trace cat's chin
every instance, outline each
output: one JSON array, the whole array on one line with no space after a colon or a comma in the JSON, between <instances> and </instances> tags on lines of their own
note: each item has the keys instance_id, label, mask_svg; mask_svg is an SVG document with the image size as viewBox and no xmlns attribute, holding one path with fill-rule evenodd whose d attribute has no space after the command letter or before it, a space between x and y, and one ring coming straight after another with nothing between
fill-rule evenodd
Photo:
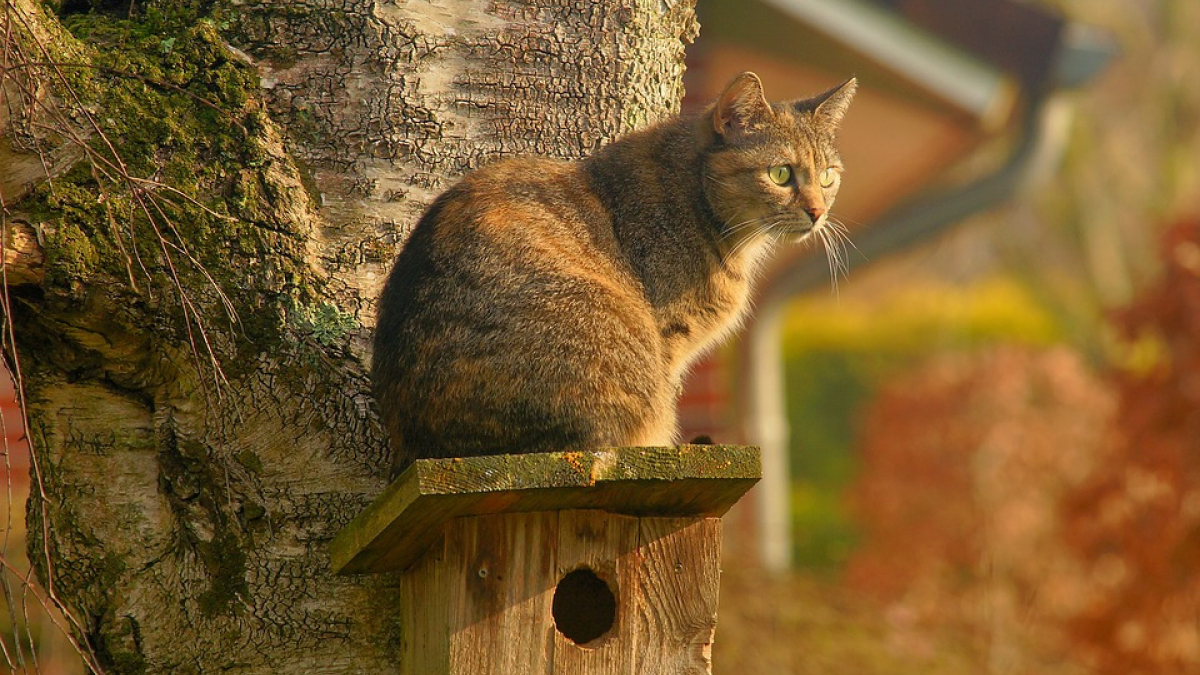
<instances>
[{"instance_id":1,"label":"cat's chin","mask_svg":"<svg viewBox=\"0 0 1200 675\"><path fill-rule=\"evenodd\" d=\"M785 234L786 241L793 244L798 244L807 240L814 232L816 228L812 226L788 228Z\"/></svg>"}]
</instances>

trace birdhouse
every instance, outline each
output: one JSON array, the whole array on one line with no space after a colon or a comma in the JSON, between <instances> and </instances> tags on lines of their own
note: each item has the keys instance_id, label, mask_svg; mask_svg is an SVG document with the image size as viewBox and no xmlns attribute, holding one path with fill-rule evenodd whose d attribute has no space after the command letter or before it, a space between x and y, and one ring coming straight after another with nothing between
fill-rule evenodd
<instances>
[{"instance_id":1,"label":"birdhouse","mask_svg":"<svg viewBox=\"0 0 1200 675\"><path fill-rule=\"evenodd\" d=\"M687 445L679 447L629 447L590 451L418 460L337 536L330 548L332 567L338 574L401 571L402 673L406 675L665 675L709 673L717 610L722 515L761 477L759 449L745 446Z\"/></svg>"}]
</instances>

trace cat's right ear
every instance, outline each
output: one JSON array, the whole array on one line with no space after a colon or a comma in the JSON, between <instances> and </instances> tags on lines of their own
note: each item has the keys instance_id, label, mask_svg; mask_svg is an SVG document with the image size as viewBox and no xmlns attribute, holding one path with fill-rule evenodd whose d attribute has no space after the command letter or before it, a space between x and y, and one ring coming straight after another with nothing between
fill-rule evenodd
<instances>
[{"instance_id":1,"label":"cat's right ear","mask_svg":"<svg viewBox=\"0 0 1200 675\"><path fill-rule=\"evenodd\" d=\"M712 115L712 124L716 133L727 139L735 138L756 126L762 120L772 114L770 106L764 95L762 84L757 75L752 72L743 72L728 85L717 100Z\"/></svg>"}]
</instances>

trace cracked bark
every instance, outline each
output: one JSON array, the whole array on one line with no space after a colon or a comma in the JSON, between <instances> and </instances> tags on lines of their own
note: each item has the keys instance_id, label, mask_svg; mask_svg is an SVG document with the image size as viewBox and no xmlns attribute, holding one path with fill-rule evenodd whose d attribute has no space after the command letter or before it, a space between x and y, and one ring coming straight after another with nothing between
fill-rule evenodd
<instances>
[{"instance_id":1,"label":"cracked bark","mask_svg":"<svg viewBox=\"0 0 1200 675\"><path fill-rule=\"evenodd\" d=\"M110 673L332 673L395 672L403 630L397 614L398 579L391 575L332 577L325 544L385 486L390 457L364 377L376 295L392 259L425 206L463 172L502 154L581 157L623 132L676 111L682 93L683 47L697 29L689 0L304 0L231 1L233 17L221 31L233 58L248 59L259 75L270 128L281 127L284 139L265 143L270 168L259 171L271 216L253 221L265 249L228 255L228 268L213 276L243 285L234 300L244 321L238 330L212 332L229 383L218 388L192 349L167 293L131 288L123 270L76 272L53 253L64 224L43 213L17 225L47 238L46 274L56 282L17 292L14 312L32 430L49 501L31 503L29 532L40 533L44 506L52 537L30 543L35 560L47 545L54 560L53 585L85 621L86 637ZM299 330L284 302L295 274L311 276L320 303L329 302L350 329L327 342ZM191 275L196 305L216 314L216 293Z\"/></svg>"}]
</instances>

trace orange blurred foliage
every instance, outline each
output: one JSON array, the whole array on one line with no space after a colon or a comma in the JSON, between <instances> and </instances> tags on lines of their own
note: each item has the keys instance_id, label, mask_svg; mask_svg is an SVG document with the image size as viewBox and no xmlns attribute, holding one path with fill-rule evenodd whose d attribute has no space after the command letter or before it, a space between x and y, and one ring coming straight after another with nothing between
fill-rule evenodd
<instances>
[{"instance_id":1,"label":"orange blurred foliage","mask_svg":"<svg viewBox=\"0 0 1200 675\"><path fill-rule=\"evenodd\" d=\"M1161 345L1158 358L1146 368L1112 376L1120 399L1115 424L1116 452L1103 472L1098 472L1063 505L1072 552L1093 567L1102 585L1070 623L1071 634L1102 674L1200 673L1200 220L1182 222L1165 232L1161 252L1164 265L1164 278L1142 294L1132 307L1115 317L1118 328L1129 341L1150 339Z\"/></svg>"},{"instance_id":2,"label":"orange blurred foliage","mask_svg":"<svg viewBox=\"0 0 1200 675\"><path fill-rule=\"evenodd\" d=\"M869 410L862 449L864 471L851 495L864 529L864 544L849 564L847 581L890 603L892 612L920 630L952 625L977 637L989 672L1033 673L1168 674L1200 672L1200 220L1171 227L1163 241L1164 276L1114 321L1128 343L1147 342L1157 345L1137 368L1096 375L1066 347L1042 352L1009 347L937 358L886 387Z\"/></svg>"}]
</instances>

